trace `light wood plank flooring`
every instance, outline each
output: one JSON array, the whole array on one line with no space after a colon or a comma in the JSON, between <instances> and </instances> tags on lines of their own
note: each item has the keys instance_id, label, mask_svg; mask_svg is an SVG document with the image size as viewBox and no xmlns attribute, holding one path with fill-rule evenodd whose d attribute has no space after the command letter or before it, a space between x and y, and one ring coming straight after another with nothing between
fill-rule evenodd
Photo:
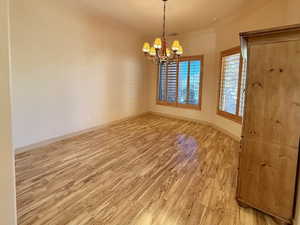
<instances>
[{"instance_id":1,"label":"light wood plank flooring","mask_svg":"<svg viewBox=\"0 0 300 225\"><path fill-rule=\"evenodd\" d=\"M140 117L88 133L18 155L16 157L18 224L23 225L63 225L67 224L71 225L275 225L272 219L253 210L240 208L235 201L238 159L238 143L220 132L208 126L190 122L150 115Z\"/></svg>"}]
</instances>

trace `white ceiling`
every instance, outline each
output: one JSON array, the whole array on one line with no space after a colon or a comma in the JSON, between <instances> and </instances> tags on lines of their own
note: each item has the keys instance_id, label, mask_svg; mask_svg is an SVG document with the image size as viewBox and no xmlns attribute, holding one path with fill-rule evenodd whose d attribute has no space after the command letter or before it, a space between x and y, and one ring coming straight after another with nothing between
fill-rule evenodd
<instances>
[{"instance_id":1,"label":"white ceiling","mask_svg":"<svg viewBox=\"0 0 300 225\"><path fill-rule=\"evenodd\" d=\"M200 29L208 26L218 20L244 10L251 5L252 8L258 7L271 0L168 0L167 5L167 33L181 33ZM108 16L129 26L137 30L146 35L156 35L161 32L163 7L163 0L83 0L78 0L83 7L87 7L93 10L93 12Z\"/></svg>"}]
</instances>

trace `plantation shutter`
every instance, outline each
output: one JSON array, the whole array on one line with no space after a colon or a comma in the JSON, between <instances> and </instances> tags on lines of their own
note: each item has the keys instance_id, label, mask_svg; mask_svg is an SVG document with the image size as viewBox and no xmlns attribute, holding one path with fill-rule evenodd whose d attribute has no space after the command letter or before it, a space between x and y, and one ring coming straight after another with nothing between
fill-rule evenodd
<instances>
[{"instance_id":1,"label":"plantation shutter","mask_svg":"<svg viewBox=\"0 0 300 225\"><path fill-rule=\"evenodd\" d=\"M242 122L242 117L244 112L245 94L247 68L246 65L246 61L243 60L240 53L240 47L236 47L222 52L221 55L221 69L220 84L219 95L218 114L227 118L233 120L237 122Z\"/></svg>"},{"instance_id":2,"label":"plantation shutter","mask_svg":"<svg viewBox=\"0 0 300 225\"><path fill-rule=\"evenodd\" d=\"M183 60L179 62L178 87L178 104L199 105L200 103L200 98L199 100L200 95L201 79L201 60Z\"/></svg>"},{"instance_id":3,"label":"plantation shutter","mask_svg":"<svg viewBox=\"0 0 300 225\"><path fill-rule=\"evenodd\" d=\"M243 61L243 62L241 78L240 87L240 91L239 114L240 117L243 117L245 104L245 95L246 83L246 79L247 69L246 60Z\"/></svg>"},{"instance_id":4,"label":"plantation shutter","mask_svg":"<svg viewBox=\"0 0 300 225\"><path fill-rule=\"evenodd\" d=\"M159 72L160 76L159 77L159 84L158 97L159 101L164 102L162 101L167 101L167 83L167 68L166 63L161 63L159 67Z\"/></svg>"},{"instance_id":5,"label":"plantation shutter","mask_svg":"<svg viewBox=\"0 0 300 225\"><path fill-rule=\"evenodd\" d=\"M203 56L195 56L191 57L185 57L181 58L177 61L173 61L168 63L164 62L160 63L159 67L158 88L157 98L158 104L169 105L186 108L191 108L200 109L201 85L201 76L202 72Z\"/></svg>"},{"instance_id":6,"label":"plantation shutter","mask_svg":"<svg viewBox=\"0 0 300 225\"><path fill-rule=\"evenodd\" d=\"M240 61L240 53L236 53L238 54L234 54L222 57L221 85L220 92L219 110L235 115L237 111L237 107L238 91L239 83Z\"/></svg>"},{"instance_id":7,"label":"plantation shutter","mask_svg":"<svg viewBox=\"0 0 300 225\"><path fill-rule=\"evenodd\" d=\"M183 61L179 62L179 70L178 81L179 79L178 86L178 103L181 104L187 104L188 92L188 82L189 66L189 62L187 61Z\"/></svg>"},{"instance_id":8,"label":"plantation shutter","mask_svg":"<svg viewBox=\"0 0 300 225\"><path fill-rule=\"evenodd\" d=\"M169 62L171 63L167 64L167 101L171 103L176 103L177 93L177 63L175 62Z\"/></svg>"},{"instance_id":9,"label":"plantation shutter","mask_svg":"<svg viewBox=\"0 0 300 225\"><path fill-rule=\"evenodd\" d=\"M194 60L189 62L189 77L188 82L189 89L188 100L188 104L194 105L198 105L199 103L200 85L201 66L201 61L199 60Z\"/></svg>"}]
</instances>

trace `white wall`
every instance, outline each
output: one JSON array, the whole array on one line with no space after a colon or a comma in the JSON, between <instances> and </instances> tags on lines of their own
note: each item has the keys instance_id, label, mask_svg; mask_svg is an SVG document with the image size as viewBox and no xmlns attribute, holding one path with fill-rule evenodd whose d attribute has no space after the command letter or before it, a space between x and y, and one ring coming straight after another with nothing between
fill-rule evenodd
<instances>
[{"instance_id":1,"label":"white wall","mask_svg":"<svg viewBox=\"0 0 300 225\"><path fill-rule=\"evenodd\" d=\"M12 0L11 9L12 53L12 81L13 103L13 140L15 149L21 147L107 123L111 121L138 114L147 110L147 105L144 100L146 95L146 84L141 49L142 41L137 32L108 18L94 17L82 9L70 8L56 1L47 0L43 1L37 0L30 0L24 1Z\"/></svg>"},{"instance_id":2,"label":"white wall","mask_svg":"<svg viewBox=\"0 0 300 225\"><path fill-rule=\"evenodd\" d=\"M15 195L15 185L14 164L14 160L12 147L11 140L11 130L10 97L10 77L9 54L9 18L8 14L9 0L0 0L0 70L0 225L12 225L16 224Z\"/></svg>"}]
</instances>

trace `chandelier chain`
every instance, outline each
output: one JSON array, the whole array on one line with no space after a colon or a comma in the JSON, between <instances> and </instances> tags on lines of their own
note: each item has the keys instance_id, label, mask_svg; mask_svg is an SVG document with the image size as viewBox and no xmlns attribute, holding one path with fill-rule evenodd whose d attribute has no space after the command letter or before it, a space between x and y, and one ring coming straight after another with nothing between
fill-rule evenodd
<instances>
[{"instance_id":1,"label":"chandelier chain","mask_svg":"<svg viewBox=\"0 0 300 225\"><path fill-rule=\"evenodd\" d=\"M166 26L166 1L164 1L164 6L163 21L163 38L166 38L166 32L165 34Z\"/></svg>"},{"instance_id":2,"label":"chandelier chain","mask_svg":"<svg viewBox=\"0 0 300 225\"><path fill-rule=\"evenodd\" d=\"M166 4L168 0L162 0L164 4L163 7L163 28L162 35L160 38L156 38L154 42L153 46L152 46L147 42L144 43L143 50L144 54L152 60L157 63L166 62L168 63L175 60L178 60L179 58L183 53L183 49L178 40L174 40L170 50L170 48L167 41L166 22Z\"/></svg>"}]
</instances>

